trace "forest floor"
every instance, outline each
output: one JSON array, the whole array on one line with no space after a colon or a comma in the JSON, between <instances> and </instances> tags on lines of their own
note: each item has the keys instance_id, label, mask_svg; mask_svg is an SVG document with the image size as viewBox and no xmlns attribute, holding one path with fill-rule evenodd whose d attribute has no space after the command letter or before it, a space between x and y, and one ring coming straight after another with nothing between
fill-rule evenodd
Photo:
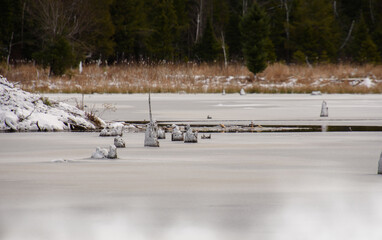
<instances>
[{"instance_id":1,"label":"forest floor","mask_svg":"<svg viewBox=\"0 0 382 240\"><path fill-rule=\"evenodd\" d=\"M0 73L10 81L26 91L44 93L146 93L150 91L156 93L221 93L224 89L225 93L238 93L242 88L248 93L310 93L316 91L324 93L382 93L382 65L376 65L327 64L310 66L304 65L287 65L280 63L269 65L265 71L255 76L242 64L230 64L226 67L220 64L197 64L193 63L183 64L166 63L154 65L125 63L120 65L100 66L93 64L85 65L80 73L78 68L70 70L66 75L60 77L54 76L49 76L49 70L38 67L31 64L21 64L8 68L0 66Z\"/></svg>"}]
</instances>

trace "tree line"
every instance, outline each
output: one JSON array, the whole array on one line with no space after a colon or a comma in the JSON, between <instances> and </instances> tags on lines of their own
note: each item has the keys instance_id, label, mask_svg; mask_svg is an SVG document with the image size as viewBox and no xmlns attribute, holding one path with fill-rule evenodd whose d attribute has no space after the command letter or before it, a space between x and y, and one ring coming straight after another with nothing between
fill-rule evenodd
<instances>
[{"instance_id":1,"label":"tree line","mask_svg":"<svg viewBox=\"0 0 382 240\"><path fill-rule=\"evenodd\" d=\"M120 63L128 61L152 63L163 62L220 62L224 65L231 61L259 63L279 62L305 64L346 62L355 63L379 63L382 58L382 1L377 0L191 0L0 0L0 55L3 61L12 62L32 60L44 66L49 66L52 74L63 74L67 68L76 65L80 61L100 60L109 63ZM258 64L256 72L265 67Z\"/></svg>"}]
</instances>

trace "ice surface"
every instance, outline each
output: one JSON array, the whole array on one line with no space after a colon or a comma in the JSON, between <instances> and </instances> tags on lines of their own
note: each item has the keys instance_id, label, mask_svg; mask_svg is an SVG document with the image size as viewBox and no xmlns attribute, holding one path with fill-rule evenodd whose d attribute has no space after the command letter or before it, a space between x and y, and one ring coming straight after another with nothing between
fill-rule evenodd
<instances>
[{"instance_id":1,"label":"ice surface","mask_svg":"<svg viewBox=\"0 0 382 240\"><path fill-rule=\"evenodd\" d=\"M42 239L59 240L63 239L80 240L138 239L145 240L199 239L208 240L266 239L272 240L307 239L311 240L350 239L380 240L382 236L381 224L382 220L382 177L376 173L378 158L381 154L382 132L354 132L276 133L214 134L213 139L196 144L183 144L166 140L161 141L161 148L146 148L142 147L143 133L128 133L129 143L127 148L118 149L118 160L109 161L89 160L89 150L96 146L108 146L111 138L100 138L97 133L51 133L24 133L0 134L0 232L2 240ZM51 163L52 159L71 159L69 163L61 164Z\"/></svg>"},{"instance_id":2,"label":"ice surface","mask_svg":"<svg viewBox=\"0 0 382 240\"><path fill-rule=\"evenodd\" d=\"M256 124L264 125L271 124L294 124L321 125L323 119L319 117L319 113L323 99L330 104L331 112L330 117L324 119L327 125L382 125L382 94L325 94L314 96L310 94L246 94L244 98L238 94L228 94L224 95L220 94L151 94L155 101L151 104L155 111L157 121L172 120L182 120L205 121L207 115L213 116L214 121L225 120L247 120L249 124L252 120L256 120ZM95 105L97 110L102 111L103 104L114 104L117 111L101 115L105 120L132 121L148 120L147 115L147 94L92 94L85 96L85 102L89 105ZM75 104L74 98L80 99L82 95L76 94L48 94L50 98Z\"/></svg>"}]
</instances>

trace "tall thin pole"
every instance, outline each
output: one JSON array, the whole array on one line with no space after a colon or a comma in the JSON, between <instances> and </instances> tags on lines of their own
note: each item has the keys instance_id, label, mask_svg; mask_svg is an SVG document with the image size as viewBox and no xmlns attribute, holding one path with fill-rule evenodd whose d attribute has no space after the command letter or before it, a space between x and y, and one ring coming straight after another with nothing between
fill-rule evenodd
<instances>
[{"instance_id":1,"label":"tall thin pole","mask_svg":"<svg viewBox=\"0 0 382 240\"><path fill-rule=\"evenodd\" d=\"M149 93L149 109L150 123L154 122L153 121L152 118L151 103L151 90Z\"/></svg>"}]
</instances>

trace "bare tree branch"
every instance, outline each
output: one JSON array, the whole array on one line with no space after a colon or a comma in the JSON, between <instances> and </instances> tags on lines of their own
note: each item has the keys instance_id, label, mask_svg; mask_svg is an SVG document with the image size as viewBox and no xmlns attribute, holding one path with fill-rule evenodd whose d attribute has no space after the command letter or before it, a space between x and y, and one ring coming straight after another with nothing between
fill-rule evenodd
<instances>
[{"instance_id":1,"label":"bare tree branch","mask_svg":"<svg viewBox=\"0 0 382 240\"><path fill-rule=\"evenodd\" d=\"M354 28L355 20L353 20L347 36L344 42L341 46L340 49L343 49L347 43L351 36L353 28Z\"/></svg>"}]
</instances>

